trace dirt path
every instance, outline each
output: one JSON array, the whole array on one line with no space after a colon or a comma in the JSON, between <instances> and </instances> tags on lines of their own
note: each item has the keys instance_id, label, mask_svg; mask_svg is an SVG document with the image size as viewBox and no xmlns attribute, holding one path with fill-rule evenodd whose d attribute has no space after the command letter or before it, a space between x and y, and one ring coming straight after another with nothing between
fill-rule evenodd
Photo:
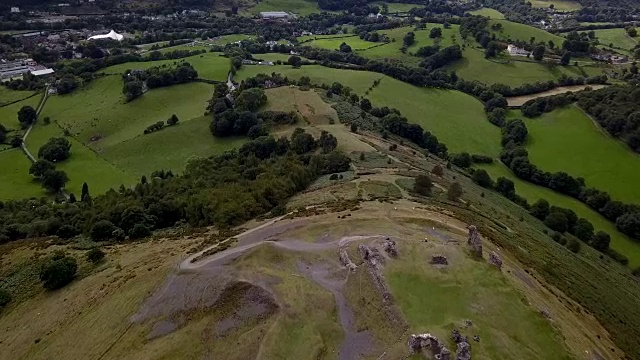
<instances>
[{"instance_id":1,"label":"dirt path","mask_svg":"<svg viewBox=\"0 0 640 360\"><path fill-rule=\"evenodd\" d=\"M587 84L585 85L562 86L550 90L538 93L527 95L521 96L507 97L508 106L521 106L528 101L536 98L545 97L566 93L570 91L574 92L583 90L588 87L590 87L595 90L600 89L606 87L606 85L598 84Z\"/></svg>"},{"instance_id":2,"label":"dirt path","mask_svg":"<svg viewBox=\"0 0 640 360\"><path fill-rule=\"evenodd\" d=\"M25 133L22 139L21 148L22 150L32 163L36 163L36 158L31 154L26 145L27 139L32 129L35 124L35 120L29 127ZM36 111L37 116L39 116L45 104L48 97L49 85L47 85L44 92L43 98L40 103Z\"/></svg>"}]
</instances>

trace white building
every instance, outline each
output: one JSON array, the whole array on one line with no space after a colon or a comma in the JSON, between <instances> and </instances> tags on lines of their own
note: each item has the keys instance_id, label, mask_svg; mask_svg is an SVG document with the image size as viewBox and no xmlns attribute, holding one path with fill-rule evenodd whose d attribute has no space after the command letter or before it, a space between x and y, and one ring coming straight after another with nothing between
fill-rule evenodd
<instances>
[{"instance_id":1,"label":"white building","mask_svg":"<svg viewBox=\"0 0 640 360\"><path fill-rule=\"evenodd\" d=\"M11 7L10 12L13 13L19 13L20 11L19 7Z\"/></svg>"},{"instance_id":2,"label":"white building","mask_svg":"<svg viewBox=\"0 0 640 360\"><path fill-rule=\"evenodd\" d=\"M530 52L524 49L523 49L511 44L510 43L507 47L507 52L512 56L526 56L530 54Z\"/></svg>"},{"instance_id":3,"label":"white building","mask_svg":"<svg viewBox=\"0 0 640 360\"><path fill-rule=\"evenodd\" d=\"M40 76L49 75L54 73L54 70L50 68L46 68L48 69L37 70L31 71L31 74L35 76Z\"/></svg>"},{"instance_id":4,"label":"white building","mask_svg":"<svg viewBox=\"0 0 640 360\"><path fill-rule=\"evenodd\" d=\"M275 11L273 12L260 12L261 19L270 20L287 19L291 17L290 13L279 11Z\"/></svg>"},{"instance_id":5,"label":"white building","mask_svg":"<svg viewBox=\"0 0 640 360\"><path fill-rule=\"evenodd\" d=\"M122 41L124 38L124 36L115 32L114 30L110 30L112 31L107 34L103 35L96 35L92 36L87 40L93 40L110 39L118 41Z\"/></svg>"}]
</instances>

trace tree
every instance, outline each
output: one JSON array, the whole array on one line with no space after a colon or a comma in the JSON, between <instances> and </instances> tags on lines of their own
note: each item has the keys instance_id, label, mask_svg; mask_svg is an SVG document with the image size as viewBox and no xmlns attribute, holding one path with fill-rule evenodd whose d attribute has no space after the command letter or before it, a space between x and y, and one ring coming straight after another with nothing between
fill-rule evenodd
<instances>
[{"instance_id":1,"label":"tree","mask_svg":"<svg viewBox=\"0 0 640 360\"><path fill-rule=\"evenodd\" d=\"M477 169L479 170L475 170L471 178L473 182L484 188L492 188L493 186L493 181L487 172L483 169Z\"/></svg>"},{"instance_id":2,"label":"tree","mask_svg":"<svg viewBox=\"0 0 640 360\"><path fill-rule=\"evenodd\" d=\"M88 199L90 199L89 188L87 183L85 181L82 186L81 195L81 199L79 199L83 202L87 202Z\"/></svg>"},{"instance_id":3,"label":"tree","mask_svg":"<svg viewBox=\"0 0 640 360\"><path fill-rule=\"evenodd\" d=\"M263 89L257 88L251 88L243 91L237 98L235 104L237 108L242 108L248 111L254 112L267 102L267 97L265 94Z\"/></svg>"},{"instance_id":4,"label":"tree","mask_svg":"<svg viewBox=\"0 0 640 360\"><path fill-rule=\"evenodd\" d=\"M55 168L54 164L46 160L39 160L34 163L31 166L29 170L29 174L39 178L43 177L46 172L50 171L55 170Z\"/></svg>"},{"instance_id":5,"label":"tree","mask_svg":"<svg viewBox=\"0 0 640 360\"><path fill-rule=\"evenodd\" d=\"M45 159L52 162L59 162L67 159L70 155L70 151L71 145L69 141L65 138L51 138L48 142L39 149L38 153L38 157Z\"/></svg>"},{"instance_id":6,"label":"tree","mask_svg":"<svg viewBox=\"0 0 640 360\"><path fill-rule=\"evenodd\" d=\"M360 107L363 111L367 112L371 110L372 109L372 105L369 99L363 98L360 102Z\"/></svg>"},{"instance_id":7,"label":"tree","mask_svg":"<svg viewBox=\"0 0 640 360\"><path fill-rule=\"evenodd\" d=\"M535 47L533 51L533 57L535 60L540 61L544 58L545 52L545 46L543 45L539 45Z\"/></svg>"},{"instance_id":8,"label":"tree","mask_svg":"<svg viewBox=\"0 0 640 360\"><path fill-rule=\"evenodd\" d=\"M463 193L462 187L461 186L458 182L454 182L449 188L447 194L447 198L452 201L455 201L459 199L459 198Z\"/></svg>"},{"instance_id":9,"label":"tree","mask_svg":"<svg viewBox=\"0 0 640 360\"><path fill-rule=\"evenodd\" d=\"M441 177L445 174L444 173L443 169L441 165L438 164L434 166L431 172L433 174L439 177Z\"/></svg>"},{"instance_id":10,"label":"tree","mask_svg":"<svg viewBox=\"0 0 640 360\"><path fill-rule=\"evenodd\" d=\"M297 68L301 67L301 65L302 61L300 57L293 55L295 56L290 56L287 62L290 65L295 68Z\"/></svg>"},{"instance_id":11,"label":"tree","mask_svg":"<svg viewBox=\"0 0 640 360\"><path fill-rule=\"evenodd\" d=\"M430 30L430 32L429 37L432 39L441 38L442 36L442 29L439 27L435 27Z\"/></svg>"},{"instance_id":12,"label":"tree","mask_svg":"<svg viewBox=\"0 0 640 360\"><path fill-rule=\"evenodd\" d=\"M342 42L339 47L339 51L345 53L350 53L352 52L352 48L347 44L345 43L347 42Z\"/></svg>"},{"instance_id":13,"label":"tree","mask_svg":"<svg viewBox=\"0 0 640 360\"><path fill-rule=\"evenodd\" d=\"M583 218L579 218L573 228L573 234L579 239L587 243L591 242L594 236L594 228L592 224L588 220Z\"/></svg>"},{"instance_id":14,"label":"tree","mask_svg":"<svg viewBox=\"0 0 640 360\"><path fill-rule=\"evenodd\" d=\"M553 50L555 47L555 43L551 40L549 40L548 43L549 48Z\"/></svg>"},{"instance_id":15,"label":"tree","mask_svg":"<svg viewBox=\"0 0 640 360\"><path fill-rule=\"evenodd\" d=\"M452 163L457 166L463 168L469 168L472 164L472 159L469 153L463 152L464 153L454 154L451 159L451 163Z\"/></svg>"},{"instance_id":16,"label":"tree","mask_svg":"<svg viewBox=\"0 0 640 360\"><path fill-rule=\"evenodd\" d=\"M529 212L533 216L541 220L544 220L549 214L549 204L547 200L543 199L540 199L532 205Z\"/></svg>"},{"instance_id":17,"label":"tree","mask_svg":"<svg viewBox=\"0 0 640 360\"><path fill-rule=\"evenodd\" d=\"M92 240L97 242L109 240L109 239L113 238L113 235L117 228L113 223L107 220L100 220L94 224L91 228L90 233Z\"/></svg>"},{"instance_id":18,"label":"tree","mask_svg":"<svg viewBox=\"0 0 640 360\"><path fill-rule=\"evenodd\" d=\"M495 186L495 190L507 198L513 200L516 196L514 182L509 179L503 177L499 177L496 182Z\"/></svg>"},{"instance_id":19,"label":"tree","mask_svg":"<svg viewBox=\"0 0 640 360\"><path fill-rule=\"evenodd\" d=\"M77 202L77 199L74 193L70 193L69 196L68 202L71 204L73 204Z\"/></svg>"},{"instance_id":20,"label":"tree","mask_svg":"<svg viewBox=\"0 0 640 360\"><path fill-rule=\"evenodd\" d=\"M574 253L578 253L581 247L580 243L573 238L570 238L566 246L570 251Z\"/></svg>"},{"instance_id":21,"label":"tree","mask_svg":"<svg viewBox=\"0 0 640 360\"><path fill-rule=\"evenodd\" d=\"M419 194L424 196L428 196L431 195L433 184L429 176L425 175L418 175L415 179L414 187L414 191Z\"/></svg>"},{"instance_id":22,"label":"tree","mask_svg":"<svg viewBox=\"0 0 640 360\"><path fill-rule=\"evenodd\" d=\"M99 248L97 247L87 251L86 256L87 260L93 264L96 264L103 260L106 254Z\"/></svg>"},{"instance_id":23,"label":"tree","mask_svg":"<svg viewBox=\"0 0 640 360\"><path fill-rule=\"evenodd\" d=\"M45 172L41 178L42 184L45 189L52 193L57 193L63 189L66 184L69 180L68 176L64 171L58 170L50 170Z\"/></svg>"},{"instance_id":24,"label":"tree","mask_svg":"<svg viewBox=\"0 0 640 360\"><path fill-rule=\"evenodd\" d=\"M408 47L414 44L415 42L415 34L412 32L408 32L404 37L403 39L403 43L405 47Z\"/></svg>"},{"instance_id":25,"label":"tree","mask_svg":"<svg viewBox=\"0 0 640 360\"><path fill-rule=\"evenodd\" d=\"M55 256L47 261L40 269L39 277L45 289L52 290L58 289L66 285L72 281L75 276L77 269L77 263L74 257L64 255L61 257Z\"/></svg>"},{"instance_id":26,"label":"tree","mask_svg":"<svg viewBox=\"0 0 640 360\"><path fill-rule=\"evenodd\" d=\"M635 27L629 27L625 29L627 33L630 37L636 37L638 33Z\"/></svg>"},{"instance_id":27,"label":"tree","mask_svg":"<svg viewBox=\"0 0 640 360\"><path fill-rule=\"evenodd\" d=\"M131 239L139 239L147 237L151 235L151 233L150 229L146 226L142 224L135 224L131 230L129 231L129 235Z\"/></svg>"},{"instance_id":28,"label":"tree","mask_svg":"<svg viewBox=\"0 0 640 360\"><path fill-rule=\"evenodd\" d=\"M640 238L640 212L630 212L622 215L616 219L616 226L620 231L629 236L636 239Z\"/></svg>"},{"instance_id":29,"label":"tree","mask_svg":"<svg viewBox=\"0 0 640 360\"><path fill-rule=\"evenodd\" d=\"M7 290L3 289L0 289L0 308L2 308L9 304L12 298L11 299L11 295Z\"/></svg>"},{"instance_id":30,"label":"tree","mask_svg":"<svg viewBox=\"0 0 640 360\"><path fill-rule=\"evenodd\" d=\"M309 152L315 148L316 146L315 140L312 135L307 133L301 128L296 128L293 133L291 139L291 148L295 153L300 155Z\"/></svg>"},{"instance_id":31,"label":"tree","mask_svg":"<svg viewBox=\"0 0 640 360\"><path fill-rule=\"evenodd\" d=\"M177 114L172 114L172 116L167 120L167 124L168 126L172 126L178 123L179 122L179 118L175 115Z\"/></svg>"},{"instance_id":32,"label":"tree","mask_svg":"<svg viewBox=\"0 0 640 360\"><path fill-rule=\"evenodd\" d=\"M558 212L552 212L544 219L544 224L551 229L560 233L566 232L568 228L568 222L567 218L564 213Z\"/></svg>"},{"instance_id":33,"label":"tree","mask_svg":"<svg viewBox=\"0 0 640 360\"><path fill-rule=\"evenodd\" d=\"M591 244L596 250L603 252L609 248L610 242L610 237L608 233L601 231L599 231L593 236Z\"/></svg>"},{"instance_id":34,"label":"tree","mask_svg":"<svg viewBox=\"0 0 640 360\"><path fill-rule=\"evenodd\" d=\"M354 133L357 133L358 129L358 127L356 123L351 123L350 127L350 131Z\"/></svg>"},{"instance_id":35,"label":"tree","mask_svg":"<svg viewBox=\"0 0 640 360\"><path fill-rule=\"evenodd\" d=\"M37 115L36 111L33 107L29 106L24 106L19 110L18 115L18 120L23 128L26 128L33 124L36 120L37 119Z\"/></svg>"},{"instance_id":36,"label":"tree","mask_svg":"<svg viewBox=\"0 0 640 360\"><path fill-rule=\"evenodd\" d=\"M562 56L560 60L560 63L565 66L569 64L571 60L571 52L567 51L565 51Z\"/></svg>"},{"instance_id":37,"label":"tree","mask_svg":"<svg viewBox=\"0 0 640 360\"><path fill-rule=\"evenodd\" d=\"M334 135L331 134L324 130L323 130L320 137L318 141L318 145L322 150L323 153L328 153L337 148L338 142Z\"/></svg>"},{"instance_id":38,"label":"tree","mask_svg":"<svg viewBox=\"0 0 640 360\"><path fill-rule=\"evenodd\" d=\"M143 94L143 83L138 80L132 80L124 82L122 93L124 94L126 102L129 102L139 97Z\"/></svg>"},{"instance_id":39,"label":"tree","mask_svg":"<svg viewBox=\"0 0 640 360\"><path fill-rule=\"evenodd\" d=\"M8 132L6 128L1 124L0 125L0 143L2 143L6 140L7 136L7 132Z\"/></svg>"}]
</instances>

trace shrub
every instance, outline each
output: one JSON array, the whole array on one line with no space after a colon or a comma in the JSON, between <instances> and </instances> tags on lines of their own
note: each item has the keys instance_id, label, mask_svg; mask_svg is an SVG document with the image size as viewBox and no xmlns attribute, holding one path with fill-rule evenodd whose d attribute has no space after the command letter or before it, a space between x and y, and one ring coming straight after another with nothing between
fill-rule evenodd
<instances>
[{"instance_id":1,"label":"shrub","mask_svg":"<svg viewBox=\"0 0 640 360\"><path fill-rule=\"evenodd\" d=\"M571 251L574 253L578 253L581 247L580 242L572 238L570 239L569 239L567 244L566 247Z\"/></svg>"},{"instance_id":2,"label":"shrub","mask_svg":"<svg viewBox=\"0 0 640 360\"><path fill-rule=\"evenodd\" d=\"M4 289L0 289L0 308L4 307L12 300L11 295L8 291Z\"/></svg>"},{"instance_id":3,"label":"shrub","mask_svg":"<svg viewBox=\"0 0 640 360\"><path fill-rule=\"evenodd\" d=\"M72 281L75 276L77 269L77 263L75 258L66 255L60 258L56 255L55 255L43 265L40 270L39 277L45 289L52 290L58 289L66 285Z\"/></svg>"},{"instance_id":4,"label":"shrub","mask_svg":"<svg viewBox=\"0 0 640 360\"><path fill-rule=\"evenodd\" d=\"M138 239L147 237L151 235L151 231L149 228L142 224L137 224L129 231L129 235L131 239Z\"/></svg>"},{"instance_id":5,"label":"shrub","mask_svg":"<svg viewBox=\"0 0 640 360\"><path fill-rule=\"evenodd\" d=\"M90 235L93 241L105 241L110 239L114 237L114 232L118 229L114 224L107 220L100 220L93 225L90 231Z\"/></svg>"},{"instance_id":6,"label":"shrub","mask_svg":"<svg viewBox=\"0 0 640 360\"><path fill-rule=\"evenodd\" d=\"M432 170L431 173L439 177L442 177L444 173L443 169L441 165L435 165Z\"/></svg>"},{"instance_id":7,"label":"shrub","mask_svg":"<svg viewBox=\"0 0 640 360\"><path fill-rule=\"evenodd\" d=\"M419 194L424 196L428 196L431 195L431 190L433 186L433 184L430 178L426 175L420 175L416 177L414 187L414 191Z\"/></svg>"},{"instance_id":8,"label":"shrub","mask_svg":"<svg viewBox=\"0 0 640 360\"><path fill-rule=\"evenodd\" d=\"M544 223L547 227L560 233L566 232L568 228L568 222L567 218L564 213L558 212L552 212L545 218Z\"/></svg>"},{"instance_id":9,"label":"shrub","mask_svg":"<svg viewBox=\"0 0 640 360\"><path fill-rule=\"evenodd\" d=\"M96 247L88 251L87 250L86 256L87 260L92 263L95 264L99 263L105 257L105 253L99 248Z\"/></svg>"},{"instance_id":10,"label":"shrub","mask_svg":"<svg viewBox=\"0 0 640 360\"><path fill-rule=\"evenodd\" d=\"M493 181L487 172L483 169L475 170L471 178L473 182L484 188L492 188L493 186Z\"/></svg>"},{"instance_id":11,"label":"shrub","mask_svg":"<svg viewBox=\"0 0 640 360\"><path fill-rule=\"evenodd\" d=\"M461 186L458 182L454 182L449 188L447 194L447 198L452 201L456 201L463 193L462 187Z\"/></svg>"},{"instance_id":12,"label":"shrub","mask_svg":"<svg viewBox=\"0 0 640 360\"><path fill-rule=\"evenodd\" d=\"M62 161L66 159L70 156L70 152L71 144L67 139L63 138L51 138L48 142L39 149L38 153L38 157L45 159L51 162L58 162Z\"/></svg>"},{"instance_id":13,"label":"shrub","mask_svg":"<svg viewBox=\"0 0 640 360\"><path fill-rule=\"evenodd\" d=\"M334 173L335 174L332 174L329 178L329 180L338 180L338 175Z\"/></svg>"}]
</instances>

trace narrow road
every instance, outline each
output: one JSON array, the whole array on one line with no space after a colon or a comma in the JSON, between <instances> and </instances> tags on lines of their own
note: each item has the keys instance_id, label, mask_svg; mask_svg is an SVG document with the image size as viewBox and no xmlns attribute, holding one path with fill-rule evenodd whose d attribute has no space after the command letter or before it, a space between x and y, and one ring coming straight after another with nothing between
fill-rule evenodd
<instances>
[{"instance_id":1,"label":"narrow road","mask_svg":"<svg viewBox=\"0 0 640 360\"><path fill-rule=\"evenodd\" d=\"M35 124L35 120L28 128L24 135L22 139L21 148L22 150L32 163L35 163L37 159L32 155L26 146L26 142L29 135L32 129ZM48 95L50 85L47 85L45 89L44 95L36 111L37 116L39 116L46 102Z\"/></svg>"}]
</instances>

